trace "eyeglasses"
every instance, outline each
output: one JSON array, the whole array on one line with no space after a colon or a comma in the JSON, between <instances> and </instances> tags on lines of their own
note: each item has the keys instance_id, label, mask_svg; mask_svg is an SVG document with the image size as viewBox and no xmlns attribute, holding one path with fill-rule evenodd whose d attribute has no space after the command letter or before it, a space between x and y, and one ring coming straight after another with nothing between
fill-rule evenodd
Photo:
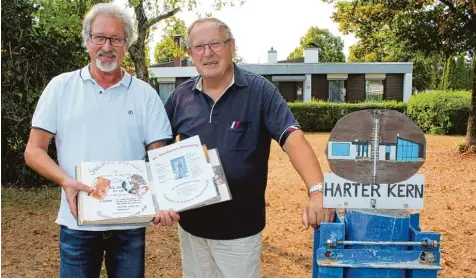
<instances>
[{"instance_id":1,"label":"eyeglasses","mask_svg":"<svg viewBox=\"0 0 476 279\"><path fill-rule=\"evenodd\" d=\"M122 47L124 46L127 39L127 37L125 38L109 37L101 35L95 35L89 34L91 39L91 42L98 45L103 45L105 44L107 40L109 40L111 45L117 47Z\"/></svg>"},{"instance_id":2,"label":"eyeglasses","mask_svg":"<svg viewBox=\"0 0 476 279\"><path fill-rule=\"evenodd\" d=\"M229 41L231 40L231 38L226 40L220 41L215 41L210 43L204 44L199 44L191 47L190 49L192 53L197 54L202 54L205 50L206 46L210 46L209 47L213 52L217 52L223 49L224 45Z\"/></svg>"}]
</instances>

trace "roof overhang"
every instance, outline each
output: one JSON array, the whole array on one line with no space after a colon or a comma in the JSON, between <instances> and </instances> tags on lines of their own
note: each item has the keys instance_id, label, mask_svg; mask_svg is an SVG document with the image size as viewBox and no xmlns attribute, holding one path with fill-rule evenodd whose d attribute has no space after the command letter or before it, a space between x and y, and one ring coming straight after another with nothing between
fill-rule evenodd
<instances>
[{"instance_id":1,"label":"roof overhang","mask_svg":"<svg viewBox=\"0 0 476 279\"><path fill-rule=\"evenodd\" d=\"M259 75L294 75L317 74L398 74L413 73L413 63L408 62L392 63L288 63L266 64L238 64L243 69ZM193 66L191 67L150 67L149 70L155 77L192 77L199 74Z\"/></svg>"},{"instance_id":2,"label":"roof overhang","mask_svg":"<svg viewBox=\"0 0 476 279\"><path fill-rule=\"evenodd\" d=\"M276 81L287 82L287 81L294 82L299 82L307 80L305 75L301 75L297 76L287 75L289 76L272 76L272 81Z\"/></svg>"}]
</instances>

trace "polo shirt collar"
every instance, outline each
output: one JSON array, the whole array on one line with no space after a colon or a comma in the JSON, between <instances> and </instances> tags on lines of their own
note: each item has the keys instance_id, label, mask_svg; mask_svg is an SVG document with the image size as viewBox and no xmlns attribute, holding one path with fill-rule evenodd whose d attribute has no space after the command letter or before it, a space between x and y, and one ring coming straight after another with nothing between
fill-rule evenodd
<instances>
[{"instance_id":1,"label":"polo shirt collar","mask_svg":"<svg viewBox=\"0 0 476 279\"><path fill-rule=\"evenodd\" d=\"M244 70L243 70L234 63L233 62L234 68L235 85L245 87L249 85L247 80L245 74Z\"/></svg>"},{"instance_id":2,"label":"polo shirt collar","mask_svg":"<svg viewBox=\"0 0 476 279\"><path fill-rule=\"evenodd\" d=\"M203 91L203 82L202 77L199 77L197 82L195 88L200 91ZM229 88L235 83L235 78L233 74L230 84L226 87L225 91Z\"/></svg>"},{"instance_id":3,"label":"polo shirt collar","mask_svg":"<svg viewBox=\"0 0 476 279\"><path fill-rule=\"evenodd\" d=\"M234 70L234 74L232 78L231 82L227 89L233 85L234 84L241 87L245 87L249 85L248 84L244 71L240 68L234 63L233 64ZM198 76L194 84L193 88L199 91L202 91L203 87L202 86L202 77Z\"/></svg>"},{"instance_id":4,"label":"polo shirt collar","mask_svg":"<svg viewBox=\"0 0 476 279\"><path fill-rule=\"evenodd\" d=\"M132 77L125 69L121 67L121 70L124 74L122 78L119 82L119 84L127 88L129 88L132 81ZM80 71L80 77L81 77L83 81L90 80L95 82L95 81L92 77L89 68L90 64L86 65L88 66L83 67Z\"/></svg>"}]
</instances>

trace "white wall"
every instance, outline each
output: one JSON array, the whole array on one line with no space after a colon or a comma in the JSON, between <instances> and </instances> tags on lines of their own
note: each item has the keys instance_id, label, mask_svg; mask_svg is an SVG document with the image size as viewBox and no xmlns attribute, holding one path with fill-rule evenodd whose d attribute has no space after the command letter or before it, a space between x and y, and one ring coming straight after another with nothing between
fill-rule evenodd
<instances>
[{"instance_id":1,"label":"white wall","mask_svg":"<svg viewBox=\"0 0 476 279\"><path fill-rule=\"evenodd\" d=\"M312 86L312 81L311 83L312 78L311 74L306 74L306 79L304 82L304 90L303 101L307 102L310 101L311 101L312 97L312 90L311 92Z\"/></svg>"},{"instance_id":2,"label":"white wall","mask_svg":"<svg viewBox=\"0 0 476 279\"><path fill-rule=\"evenodd\" d=\"M385 156L386 146L384 145L380 145L379 148L379 154L378 159L383 161L385 160Z\"/></svg>"},{"instance_id":3,"label":"white wall","mask_svg":"<svg viewBox=\"0 0 476 279\"><path fill-rule=\"evenodd\" d=\"M408 102L408 101L412 94L412 73L406 73L404 74L403 87L403 101L404 103Z\"/></svg>"},{"instance_id":4,"label":"white wall","mask_svg":"<svg viewBox=\"0 0 476 279\"><path fill-rule=\"evenodd\" d=\"M385 160L386 149L386 145L380 145L379 148L379 160ZM392 145L390 145L390 160L396 160L396 146Z\"/></svg>"},{"instance_id":5,"label":"white wall","mask_svg":"<svg viewBox=\"0 0 476 279\"><path fill-rule=\"evenodd\" d=\"M304 49L304 63L319 63L318 54L319 50L316 48L307 48L309 49Z\"/></svg>"},{"instance_id":6,"label":"white wall","mask_svg":"<svg viewBox=\"0 0 476 279\"><path fill-rule=\"evenodd\" d=\"M276 64L278 60L277 57L277 51L275 50L269 50L268 53L268 59L267 63L270 64Z\"/></svg>"}]
</instances>

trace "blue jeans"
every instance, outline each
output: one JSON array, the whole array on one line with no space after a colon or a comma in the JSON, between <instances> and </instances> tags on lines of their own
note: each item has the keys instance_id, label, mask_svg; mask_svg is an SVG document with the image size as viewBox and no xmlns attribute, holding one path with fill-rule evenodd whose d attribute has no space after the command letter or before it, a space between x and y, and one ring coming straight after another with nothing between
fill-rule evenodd
<instances>
[{"instance_id":1,"label":"blue jeans","mask_svg":"<svg viewBox=\"0 0 476 279\"><path fill-rule=\"evenodd\" d=\"M105 262L108 277L113 278L119 277L126 278L133 278L144 277L145 247L145 228L126 230L118 230L98 232L96 231L85 231L73 230L61 225L60 240L60 277L64 278L93 277L99 277L105 252Z\"/></svg>"}]
</instances>

